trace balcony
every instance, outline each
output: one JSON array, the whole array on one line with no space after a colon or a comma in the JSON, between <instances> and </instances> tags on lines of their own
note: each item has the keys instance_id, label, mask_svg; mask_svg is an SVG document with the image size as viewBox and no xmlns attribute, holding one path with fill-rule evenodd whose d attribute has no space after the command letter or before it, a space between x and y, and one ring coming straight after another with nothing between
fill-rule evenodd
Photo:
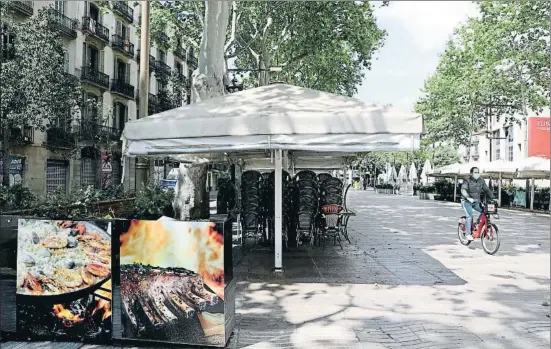
<instances>
[{"instance_id":1,"label":"balcony","mask_svg":"<svg viewBox=\"0 0 551 349\"><path fill-rule=\"evenodd\" d=\"M112 45L113 49L117 50L122 53L130 57L134 57L134 44L130 43L129 39L123 37L117 34L113 34L112 37Z\"/></svg>"},{"instance_id":2,"label":"balcony","mask_svg":"<svg viewBox=\"0 0 551 349\"><path fill-rule=\"evenodd\" d=\"M155 57L151 55L149 55L149 71L151 72L155 70ZM138 68L139 70L140 58L140 49L137 49L136 59L138 64Z\"/></svg>"},{"instance_id":3,"label":"balcony","mask_svg":"<svg viewBox=\"0 0 551 349\"><path fill-rule=\"evenodd\" d=\"M134 90L135 90L134 86L127 83L122 80L118 80L114 79L111 83L111 92L127 98L131 100L134 96Z\"/></svg>"},{"instance_id":4,"label":"balcony","mask_svg":"<svg viewBox=\"0 0 551 349\"><path fill-rule=\"evenodd\" d=\"M183 60L187 59L186 58L186 50L181 47L176 47L173 51L174 56L175 56Z\"/></svg>"},{"instance_id":5,"label":"balcony","mask_svg":"<svg viewBox=\"0 0 551 349\"><path fill-rule=\"evenodd\" d=\"M23 146L35 143L34 142L34 131L32 127L26 126L14 126L10 128L9 139L10 144L16 146ZM4 131L0 130L0 139L3 139L3 132Z\"/></svg>"},{"instance_id":6,"label":"balcony","mask_svg":"<svg viewBox=\"0 0 551 349\"><path fill-rule=\"evenodd\" d=\"M82 120L75 131L81 141L94 141L105 140L116 141L120 140L121 135L122 131L117 128L101 125L96 122L98 121L90 120Z\"/></svg>"},{"instance_id":7,"label":"balcony","mask_svg":"<svg viewBox=\"0 0 551 349\"><path fill-rule=\"evenodd\" d=\"M33 14L33 1L9 1L8 3L10 7L11 8L15 11L16 11L26 16L32 16Z\"/></svg>"},{"instance_id":8,"label":"balcony","mask_svg":"<svg viewBox=\"0 0 551 349\"><path fill-rule=\"evenodd\" d=\"M68 17L57 11L51 9L51 19L58 30L63 34L69 37L74 38L78 36L76 31L78 27L77 21Z\"/></svg>"},{"instance_id":9,"label":"balcony","mask_svg":"<svg viewBox=\"0 0 551 349\"><path fill-rule=\"evenodd\" d=\"M171 68L165 63L159 60L155 61L155 70L157 74L166 75L170 75L171 73Z\"/></svg>"},{"instance_id":10,"label":"balcony","mask_svg":"<svg viewBox=\"0 0 551 349\"><path fill-rule=\"evenodd\" d=\"M190 51L188 55L187 60L188 67L192 68L193 69L197 68L198 64L198 61L193 52L194 51Z\"/></svg>"},{"instance_id":11,"label":"balcony","mask_svg":"<svg viewBox=\"0 0 551 349\"><path fill-rule=\"evenodd\" d=\"M153 35L153 36L154 41L156 42L158 46L167 47L168 47L169 43L169 38L167 34L163 32L158 32Z\"/></svg>"},{"instance_id":12,"label":"balcony","mask_svg":"<svg viewBox=\"0 0 551 349\"><path fill-rule=\"evenodd\" d=\"M157 96L150 93L148 95L148 115L150 115L154 114L158 112L159 100ZM136 94L136 103L139 107L140 96L139 89Z\"/></svg>"},{"instance_id":13,"label":"balcony","mask_svg":"<svg viewBox=\"0 0 551 349\"><path fill-rule=\"evenodd\" d=\"M102 25L92 18L88 17L82 17L82 31L91 35L109 44L109 29Z\"/></svg>"},{"instance_id":14,"label":"balcony","mask_svg":"<svg viewBox=\"0 0 551 349\"><path fill-rule=\"evenodd\" d=\"M133 7L128 6L127 1L124 1L116 0L114 1L113 2L113 11L117 13L131 22L133 21L134 11Z\"/></svg>"},{"instance_id":15,"label":"balcony","mask_svg":"<svg viewBox=\"0 0 551 349\"><path fill-rule=\"evenodd\" d=\"M85 82L90 83L104 89L109 89L109 77L107 74L100 72L96 69L91 67L83 67L81 73L81 82Z\"/></svg>"},{"instance_id":16,"label":"balcony","mask_svg":"<svg viewBox=\"0 0 551 349\"><path fill-rule=\"evenodd\" d=\"M46 130L46 144L49 146L61 148L69 148L75 145L76 140L72 132L70 127L51 127Z\"/></svg>"}]
</instances>

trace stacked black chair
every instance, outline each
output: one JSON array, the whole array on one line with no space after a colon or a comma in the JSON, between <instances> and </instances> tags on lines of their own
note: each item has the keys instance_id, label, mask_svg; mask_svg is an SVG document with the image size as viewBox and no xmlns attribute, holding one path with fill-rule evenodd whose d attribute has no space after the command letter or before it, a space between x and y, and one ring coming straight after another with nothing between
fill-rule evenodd
<instances>
[{"instance_id":1,"label":"stacked black chair","mask_svg":"<svg viewBox=\"0 0 551 349\"><path fill-rule=\"evenodd\" d=\"M263 197L264 219L267 229L267 238L272 247L274 243L275 233L274 219L275 215L275 171L272 171L265 179L263 183ZM291 195L288 189L289 184L291 181L291 177L287 171L283 170L282 173L282 220L282 224L284 244L288 247L288 239L287 232L290 220L290 215L293 211L290 209Z\"/></svg>"},{"instance_id":2,"label":"stacked black chair","mask_svg":"<svg viewBox=\"0 0 551 349\"><path fill-rule=\"evenodd\" d=\"M320 206L331 205L342 205L343 199L343 183L340 179L336 178L329 178L320 184Z\"/></svg>"},{"instance_id":3,"label":"stacked black chair","mask_svg":"<svg viewBox=\"0 0 551 349\"><path fill-rule=\"evenodd\" d=\"M321 186L326 179L332 178L332 175L328 173L321 173L319 174L318 175L318 181L320 185Z\"/></svg>"},{"instance_id":4,"label":"stacked black chair","mask_svg":"<svg viewBox=\"0 0 551 349\"><path fill-rule=\"evenodd\" d=\"M246 237L253 237L257 239L260 228L261 230L262 216L261 190L262 182L262 177L260 173L256 171L247 171L242 174L241 195L242 195L241 202L241 220L243 232Z\"/></svg>"},{"instance_id":5,"label":"stacked black chair","mask_svg":"<svg viewBox=\"0 0 551 349\"><path fill-rule=\"evenodd\" d=\"M231 178L227 177L220 177L217 182L218 191L217 196L217 214L226 214L235 207L235 192L233 183L231 182Z\"/></svg>"},{"instance_id":6,"label":"stacked black chair","mask_svg":"<svg viewBox=\"0 0 551 349\"><path fill-rule=\"evenodd\" d=\"M296 174L294 181L296 188L296 212L295 221L297 234L299 235L298 239L303 242L308 241L312 243L316 228L319 210L319 191L317 175L311 171L301 171Z\"/></svg>"}]
</instances>

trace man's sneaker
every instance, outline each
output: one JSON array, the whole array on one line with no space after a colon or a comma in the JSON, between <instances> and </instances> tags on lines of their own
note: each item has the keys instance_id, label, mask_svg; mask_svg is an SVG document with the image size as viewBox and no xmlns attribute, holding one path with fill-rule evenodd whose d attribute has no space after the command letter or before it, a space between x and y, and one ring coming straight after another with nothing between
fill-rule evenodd
<instances>
[{"instance_id":1,"label":"man's sneaker","mask_svg":"<svg viewBox=\"0 0 551 349\"><path fill-rule=\"evenodd\" d=\"M468 235L466 236L467 240L468 241L474 241L474 239L472 235Z\"/></svg>"}]
</instances>

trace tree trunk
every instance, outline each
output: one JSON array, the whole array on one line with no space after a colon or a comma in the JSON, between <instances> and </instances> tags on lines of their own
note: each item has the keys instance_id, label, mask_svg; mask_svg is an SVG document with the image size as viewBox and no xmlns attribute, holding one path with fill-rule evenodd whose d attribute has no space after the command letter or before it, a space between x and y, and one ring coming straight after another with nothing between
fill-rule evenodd
<instances>
[{"instance_id":1,"label":"tree trunk","mask_svg":"<svg viewBox=\"0 0 551 349\"><path fill-rule=\"evenodd\" d=\"M9 167L10 163L9 152L9 148L10 128L6 126L3 131L2 148L1 150L2 154L2 184L8 187L9 185Z\"/></svg>"},{"instance_id":2,"label":"tree trunk","mask_svg":"<svg viewBox=\"0 0 551 349\"><path fill-rule=\"evenodd\" d=\"M216 97L224 95L226 91L227 80L225 66L224 49L227 29L229 21L231 2L227 0L220 1L205 1L205 12L203 33L198 62L198 69L192 74L192 103L200 102ZM209 194L206 188L207 167L203 164L199 165L187 165L180 165L178 184L175 193L175 199L173 205L176 213L182 221L209 218Z\"/></svg>"}]
</instances>

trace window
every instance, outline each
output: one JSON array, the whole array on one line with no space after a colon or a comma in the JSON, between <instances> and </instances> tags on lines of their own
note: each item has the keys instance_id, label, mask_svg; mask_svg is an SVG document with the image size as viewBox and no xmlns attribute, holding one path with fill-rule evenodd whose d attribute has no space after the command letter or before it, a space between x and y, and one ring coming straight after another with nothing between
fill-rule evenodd
<instances>
[{"instance_id":1,"label":"window","mask_svg":"<svg viewBox=\"0 0 551 349\"><path fill-rule=\"evenodd\" d=\"M494 159L492 160L499 160L501 157L501 146L500 131L498 130L494 132L493 133L493 141Z\"/></svg>"},{"instance_id":2,"label":"window","mask_svg":"<svg viewBox=\"0 0 551 349\"><path fill-rule=\"evenodd\" d=\"M507 140L507 160L509 161L513 161L514 155L514 141L513 126L508 126L505 132L505 133Z\"/></svg>"},{"instance_id":3,"label":"window","mask_svg":"<svg viewBox=\"0 0 551 349\"><path fill-rule=\"evenodd\" d=\"M116 34L120 36L122 38L128 40L130 35L129 34L129 30L127 26L120 21L118 20L116 20Z\"/></svg>"},{"instance_id":4,"label":"window","mask_svg":"<svg viewBox=\"0 0 551 349\"><path fill-rule=\"evenodd\" d=\"M158 52L158 58L161 62L166 63L166 53L162 50L159 49Z\"/></svg>"},{"instance_id":5,"label":"window","mask_svg":"<svg viewBox=\"0 0 551 349\"><path fill-rule=\"evenodd\" d=\"M114 110L113 127L113 128L118 130L121 131L124 129L125 124L128 120L128 116L127 109L126 105L123 104L119 102L115 102L113 110Z\"/></svg>"},{"instance_id":6,"label":"window","mask_svg":"<svg viewBox=\"0 0 551 349\"><path fill-rule=\"evenodd\" d=\"M64 50L63 55L64 67L64 71L65 73L69 73L69 55L67 50Z\"/></svg>"},{"instance_id":7,"label":"window","mask_svg":"<svg viewBox=\"0 0 551 349\"><path fill-rule=\"evenodd\" d=\"M0 40L1 47L0 51L4 60L14 59L15 54L15 36L12 32L11 34L8 27L6 24L2 24L1 31L1 42Z\"/></svg>"},{"instance_id":8,"label":"window","mask_svg":"<svg viewBox=\"0 0 551 349\"><path fill-rule=\"evenodd\" d=\"M66 11L66 2L64 1L55 1L55 10L59 13L63 15L65 15Z\"/></svg>"},{"instance_id":9,"label":"window","mask_svg":"<svg viewBox=\"0 0 551 349\"><path fill-rule=\"evenodd\" d=\"M67 189L67 185L69 169L69 163L66 161L59 160L55 160L47 159L46 178L46 193L52 193L59 189L65 192Z\"/></svg>"},{"instance_id":10,"label":"window","mask_svg":"<svg viewBox=\"0 0 551 349\"><path fill-rule=\"evenodd\" d=\"M83 62L83 67L89 67L96 71L103 72L104 60L104 51L99 50L94 46L83 42L83 55L84 53Z\"/></svg>"},{"instance_id":11,"label":"window","mask_svg":"<svg viewBox=\"0 0 551 349\"><path fill-rule=\"evenodd\" d=\"M80 170L80 183L82 187L93 186L95 189L97 180L99 174L100 162L100 158L98 150L89 147L81 149Z\"/></svg>"}]
</instances>

